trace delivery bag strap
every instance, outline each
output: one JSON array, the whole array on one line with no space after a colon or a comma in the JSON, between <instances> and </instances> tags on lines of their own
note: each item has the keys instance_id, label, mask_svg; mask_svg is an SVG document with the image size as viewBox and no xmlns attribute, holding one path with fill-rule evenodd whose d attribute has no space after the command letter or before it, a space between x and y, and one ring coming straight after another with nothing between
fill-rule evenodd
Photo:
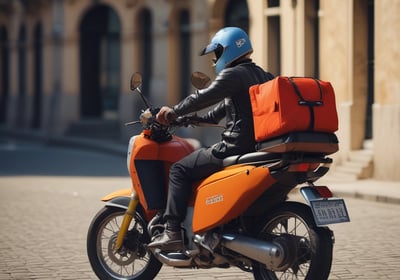
<instances>
[{"instance_id":1,"label":"delivery bag strap","mask_svg":"<svg viewBox=\"0 0 400 280\"><path fill-rule=\"evenodd\" d=\"M296 94L299 98L300 99L298 103L301 106L308 106L310 113L310 124L308 128L309 131L313 131L314 129L315 118L314 109L315 106L321 106L323 105L322 96L322 88L319 81L316 79L312 78L316 83L319 89L320 95L320 100L316 101L309 101L305 99L304 98L295 82L293 77L288 77L288 80L291 84Z\"/></svg>"}]
</instances>

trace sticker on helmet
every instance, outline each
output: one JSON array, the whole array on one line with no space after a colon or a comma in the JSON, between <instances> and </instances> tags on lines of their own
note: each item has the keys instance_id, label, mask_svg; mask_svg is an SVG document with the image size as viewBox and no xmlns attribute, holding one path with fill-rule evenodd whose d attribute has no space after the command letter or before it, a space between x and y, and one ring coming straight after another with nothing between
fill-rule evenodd
<instances>
[{"instance_id":1,"label":"sticker on helmet","mask_svg":"<svg viewBox=\"0 0 400 280\"><path fill-rule=\"evenodd\" d=\"M240 48L246 43L246 39L244 38L240 38L242 39L238 39L235 43L238 48Z\"/></svg>"}]
</instances>

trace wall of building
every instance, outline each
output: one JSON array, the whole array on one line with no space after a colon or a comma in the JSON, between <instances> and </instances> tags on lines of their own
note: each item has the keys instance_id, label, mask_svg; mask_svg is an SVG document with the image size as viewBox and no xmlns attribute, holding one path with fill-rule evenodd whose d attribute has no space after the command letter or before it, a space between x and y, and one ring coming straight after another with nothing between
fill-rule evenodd
<instances>
[{"instance_id":1,"label":"wall of building","mask_svg":"<svg viewBox=\"0 0 400 280\"><path fill-rule=\"evenodd\" d=\"M31 129L34 110L34 60L33 33L36 24L40 22L43 27L43 43L41 114L39 131L53 135L63 135L72 123L81 121L80 62L80 24L86 13L98 5L107 5L116 13L120 22L120 90L117 119L122 127L123 123L137 118L141 102L138 95L130 93L129 85L131 74L136 71L141 71L143 60L137 35L141 24L138 20L139 13L145 8L151 11L153 39L152 73L146 79L150 80L149 95L156 105L174 105L180 98L177 91L181 79L177 62L181 57L176 43L179 25L176 18L180 11L187 10L190 15L191 57L189 62L193 71L198 70L215 77L209 57L198 57L199 51L206 45L217 30L224 26L224 12L229 1L209 0L172 1L154 0L125 1L105 0L94 1L88 0L77 1L73 0L28 1L3 1L0 5L0 26L5 27L8 33L9 63L9 93L7 105L7 122L3 124L11 128ZM281 0L279 7L267 7L268 1L247 1L249 13L249 33L254 49L253 58L255 62L268 70L274 58L269 57L269 50L277 42L269 42L268 15L278 15L280 24L280 72L275 74L294 76L310 76L317 72L320 79L330 81L335 88L339 122L340 152L334 155L336 166L346 161L351 151L362 149L366 139L366 119L368 104L368 39L368 0L344 0L339 4L330 0ZM374 178L388 180L400 180L400 174L397 170L397 165L400 161L400 150L397 146L400 142L400 71L399 60L400 0L380 0L374 2L374 83L373 126ZM25 79L26 93L24 103L20 97L21 84L19 68L18 35L22 24L26 25L26 72ZM182 135L198 138L208 145L219 139L219 130L209 133L202 129L186 129ZM133 131L122 128L121 138L126 140ZM315 35L315 23L317 19L319 32ZM318 3L319 11L315 10Z\"/></svg>"}]
</instances>

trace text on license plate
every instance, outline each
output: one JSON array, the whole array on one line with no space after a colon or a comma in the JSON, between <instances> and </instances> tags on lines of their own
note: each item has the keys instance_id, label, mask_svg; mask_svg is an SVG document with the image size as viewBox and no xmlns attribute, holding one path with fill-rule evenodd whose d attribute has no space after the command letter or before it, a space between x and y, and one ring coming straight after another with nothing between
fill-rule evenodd
<instances>
[{"instance_id":1,"label":"text on license plate","mask_svg":"<svg viewBox=\"0 0 400 280\"><path fill-rule=\"evenodd\" d=\"M350 221L349 217L345 203L343 199L323 199L319 200L311 200L310 202L315 221L317 226L322 226L330 224L341 223Z\"/></svg>"}]
</instances>

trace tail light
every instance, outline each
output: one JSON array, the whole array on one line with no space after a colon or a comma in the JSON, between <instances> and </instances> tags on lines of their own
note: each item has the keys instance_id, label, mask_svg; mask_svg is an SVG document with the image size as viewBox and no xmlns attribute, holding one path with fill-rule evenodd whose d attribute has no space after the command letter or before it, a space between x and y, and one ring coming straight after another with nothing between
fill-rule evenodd
<instances>
[{"instance_id":1,"label":"tail light","mask_svg":"<svg viewBox=\"0 0 400 280\"><path fill-rule=\"evenodd\" d=\"M322 198L329 198L333 197L333 194L327 186L315 186L314 188Z\"/></svg>"}]
</instances>

